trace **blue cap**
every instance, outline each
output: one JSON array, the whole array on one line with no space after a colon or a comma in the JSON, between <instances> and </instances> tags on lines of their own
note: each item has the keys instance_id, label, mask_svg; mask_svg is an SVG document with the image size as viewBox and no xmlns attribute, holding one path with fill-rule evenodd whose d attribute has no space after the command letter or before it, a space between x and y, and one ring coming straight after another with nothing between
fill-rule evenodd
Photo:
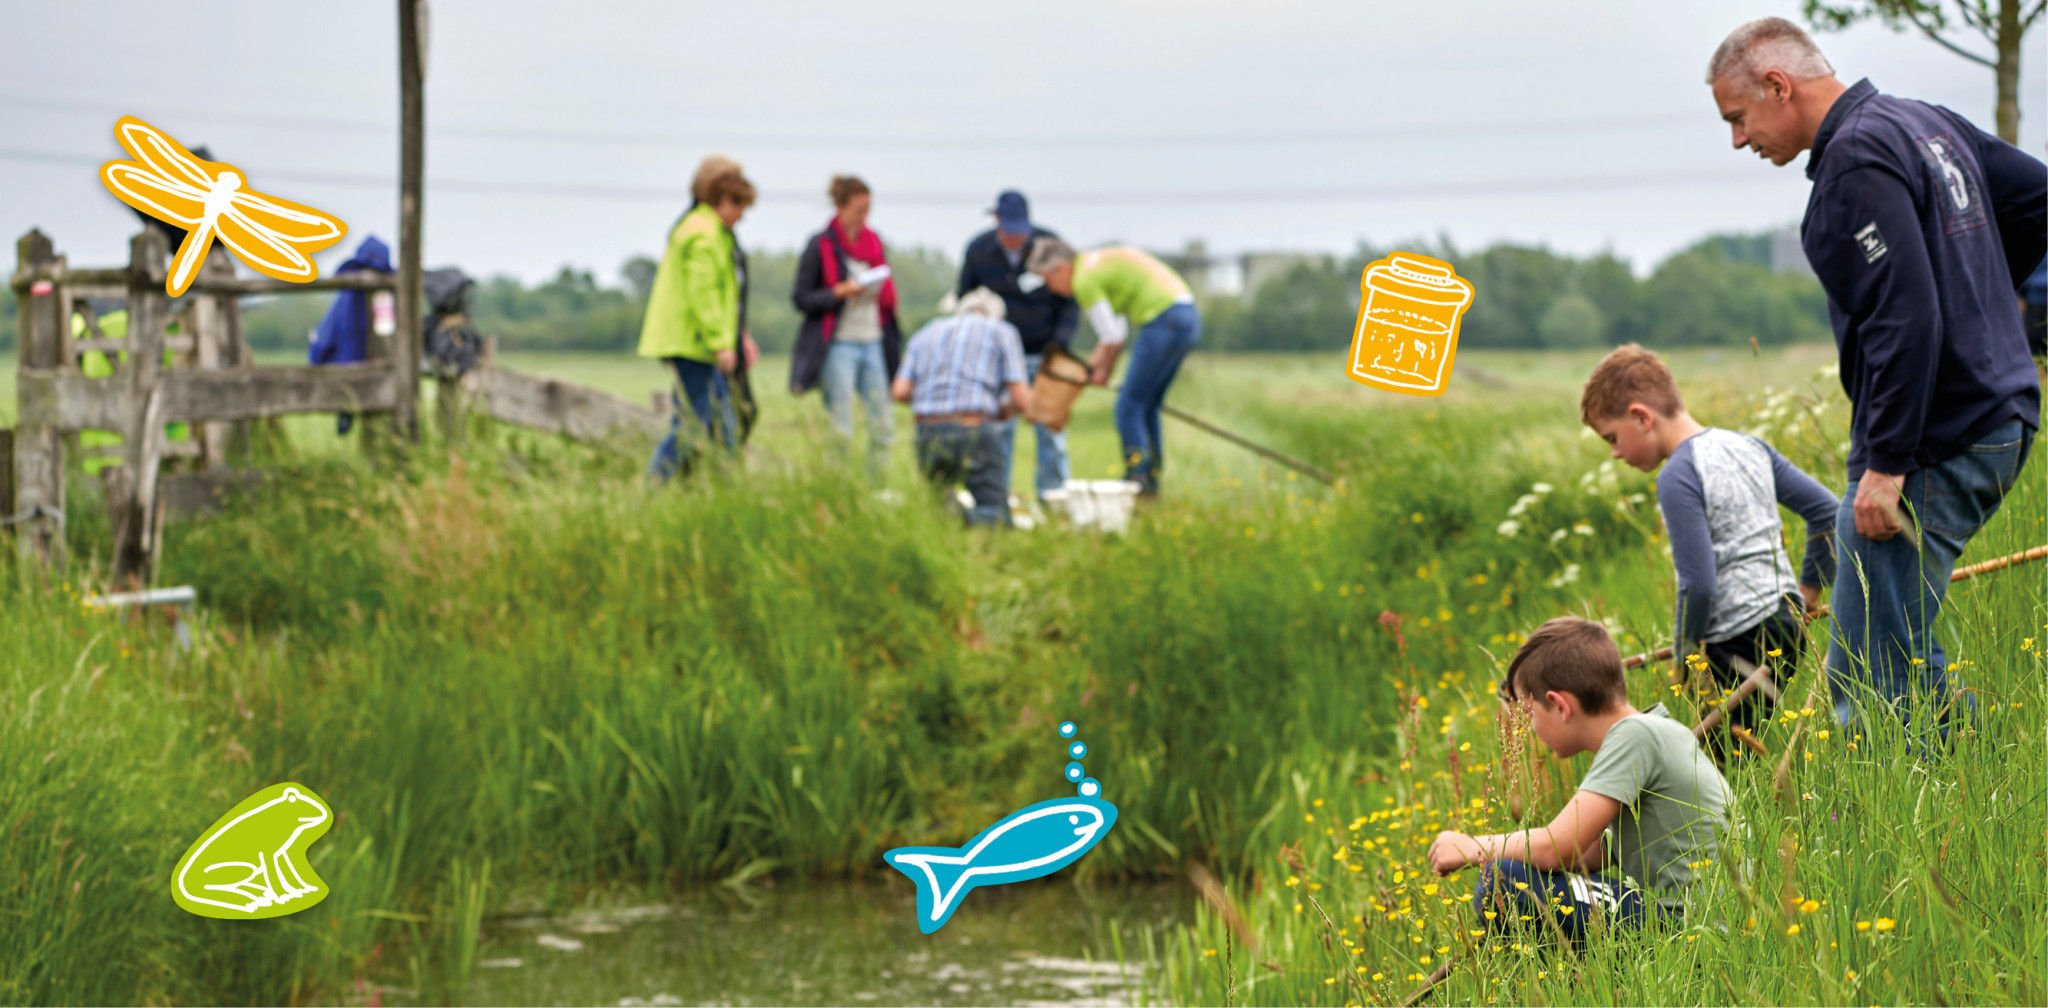
<instances>
[{"instance_id":1,"label":"blue cap","mask_svg":"<svg viewBox=\"0 0 2048 1008\"><path fill-rule=\"evenodd\" d=\"M992 211L997 217L999 230L1011 234L1029 234L1032 230L1028 215L1028 204L1023 194L1014 190L1008 190L1000 194Z\"/></svg>"}]
</instances>

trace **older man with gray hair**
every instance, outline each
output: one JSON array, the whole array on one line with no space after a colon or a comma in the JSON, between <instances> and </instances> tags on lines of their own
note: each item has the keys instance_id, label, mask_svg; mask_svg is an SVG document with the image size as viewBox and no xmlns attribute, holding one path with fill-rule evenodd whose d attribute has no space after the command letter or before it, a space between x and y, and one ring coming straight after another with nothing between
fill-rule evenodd
<instances>
[{"instance_id":1,"label":"older man with gray hair","mask_svg":"<svg viewBox=\"0 0 2048 1008\"><path fill-rule=\"evenodd\" d=\"M931 320L910 338L891 388L892 397L911 406L916 422L915 449L921 471L943 492L964 483L975 504L965 515L969 525L1009 525L1006 472L997 423L1030 407L1030 395L1021 340L1017 329L1005 320L1005 301L987 288L978 288L961 297L955 315Z\"/></svg>"},{"instance_id":2,"label":"older man with gray hair","mask_svg":"<svg viewBox=\"0 0 2048 1008\"><path fill-rule=\"evenodd\" d=\"M1906 719L1916 695L1944 735L1961 686L1932 632L1955 562L2016 482L2040 423L2040 391L2013 293L2048 249L2048 168L1945 108L1880 94L1867 79L1845 88L1807 34L1785 19L1764 18L1741 25L1716 49L1705 76L1735 145L1783 166L1810 149L1805 171L1813 185L1801 231L1803 248L1826 293L1840 359L1840 378L1852 405L1848 481L1835 527L1840 570L1827 666L1838 719L1847 724L1870 698Z\"/></svg>"}]
</instances>

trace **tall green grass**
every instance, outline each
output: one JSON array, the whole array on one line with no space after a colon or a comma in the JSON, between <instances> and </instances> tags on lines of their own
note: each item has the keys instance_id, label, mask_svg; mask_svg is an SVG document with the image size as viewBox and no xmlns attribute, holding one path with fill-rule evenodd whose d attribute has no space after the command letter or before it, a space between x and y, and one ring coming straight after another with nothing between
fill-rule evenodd
<instances>
[{"instance_id":1,"label":"tall green grass","mask_svg":"<svg viewBox=\"0 0 2048 1008\"><path fill-rule=\"evenodd\" d=\"M704 880L871 874L890 845L961 841L1009 810L1063 791L1054 724L1075 719L1121 822L1078 870L1098 876L1179 874L1198 861L1246 890L1265 966L1238 961L1235 1001L1371 999L1321 960L1322 937L1296 915L1273 856L1298 845L1342 914L1357 915L1368 879L1330 861L1326 819L1405 807L1403 822L1483 793L1494 664L1531 625L1568 609L1611 618L1635 651L1665 636L1671 582L1644 476L1613 471L1577 432L1568 388L1472 389L1431 403L1365 395L1329 367L1237 361L1192 371L1175 400L1346 475L1336 491L1170 433L1168 496L1122 537L970 534L919 497L889 507L843 476L805 463L809 425L772 414L763 464L659 491L641 485L634 460L498 435L373 470L346 458L310 463L219 517L168 529L162 581L199 585L206 611L193 652L180 654L159 622L109 619L10 567L0 645L11 656L0 695L0 999L27 1002L300 1001L331 998L359 975L405 976L429 998L460 1000L479 916L568 905L603 887L664 890ZM2039 886L1991 856L2040 846L2039 826L1952 814L1995 791L2039 795L2040 752L1978 749L1998 756L1920 796L1921 771L1822 758L1797 770L1890 781L1854 792L1857 834L1874 836L1917 800L1926 825L1875 845L1884 866L1914 866L1930 846L1947 887L1999 912L1984 928L2006 947L2039 949ZM260 786L302 780L337 808L335 827L309 854L333 893L313 910L256 927L183 915L162 892L177 856L221 810ZM2038 712L2039 659L2018 645L2042 620L2040 578L2024 573L1971 584L1953 607L1984 681ZM1220 1002L1214 921L1163 945L1176 999ZM1778 435L1778 446L1819 474L1844 421L1838 395ZM2040 535L2041 496L2031 485L1980 544L1986 555ZM1812 868L1844 908L1897 879L1835 858ZM1781 408L1712 382L1694 400L1706 420L1732 423ZM1892 992L1923 998L1917 977L1966 975L1919 958ZM2024 991L2042 972L2029 960L1975 996ZM1498 526L1535 482L1551 483L1510 538ZM106 535L79 524L73 548L90 558ZM2018 746L2004 706L1983 730ZM1727 996L1699 981L1666 1001ZM1791 985L1764 999L1795 1000L1830 989Z\"/></svg>"}]
</instances>

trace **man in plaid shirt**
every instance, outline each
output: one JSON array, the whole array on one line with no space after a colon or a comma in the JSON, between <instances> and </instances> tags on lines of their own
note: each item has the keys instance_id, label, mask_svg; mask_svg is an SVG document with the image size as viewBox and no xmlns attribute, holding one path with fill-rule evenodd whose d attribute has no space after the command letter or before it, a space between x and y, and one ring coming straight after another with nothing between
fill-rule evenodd
<instances>
[{"instance_id":1,"label":"man in plaid shirt","mask_svg":"<svg viewBox=\"0 0 2048 1008\"><path fill-rule=\"evenodd\" d=\"M942 491L964 482L975 503L965 517L969 525L1009 525L1002 449L996 424L1029 408L1029 393L1019 332L1003 319L1006 307L1001 297L982 287L962 296L956 315L931 320L909 340L891 390L894 399L910 405L916 419L915 450L921 470Z\"/></svg>"}]
</instances>

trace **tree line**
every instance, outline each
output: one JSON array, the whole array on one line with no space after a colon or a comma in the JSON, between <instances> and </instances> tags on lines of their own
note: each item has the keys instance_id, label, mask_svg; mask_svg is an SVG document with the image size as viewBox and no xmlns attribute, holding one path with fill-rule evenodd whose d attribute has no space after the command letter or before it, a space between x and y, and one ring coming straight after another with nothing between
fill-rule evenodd
<instances>
[{"instance_id":1,"label":"tree line","mask_svg":"<svg viewBox=\"0 0 2048 1008\"><path fill-rule=\"evenodd\" d=\"M1596 347L1634 341L1657 347L1787 343L1830 338L1825 295L1811 275L1771 270L1769 234L1713 235L1664 260L1646 277L1638 278L1627 262L1609 253L1574 258L1539 247L1501 244L1464 252L1445 239L1400 246L1449 261L1478 291L1461 329L1461 346L1530 349ZM623 265L617 285L602 284L592 271L563 267L554 277L532 286L504 274L479 281L471 304L479 330L498 337L502 350L630 352L635 348L656 262L637 255ZM1356 319L1361 271L1388 250L1363 244L1349 256L1304 260L1247 296L1204 296L1204 348L1232 352L1302 352L1343 350ZM765 352L787 352L801 321L788 296L798 259L795 251L759 251L749 254L748 324ZM934 248L893 248L890 254L906 333L932 317L958 277L956 259ZM272 351L304 347L332 297L308 293L248 302L244 329L253 347ZM0 351L14 348L14 298L0 302Z\"/></svg>"},{"instance_id":2,"label":"tree line","mask_svg":"<svg viewBox=\"0 0 2048 1008\"><path fill-rule=\"evenodd\" d=\"M1778 344L1831 338L1825 295L1817 280L1805 273L1776 273L1770 266L1771 236L1767 234L1712 236L1664 260L1645 278L1638 278L1627 262L1607 252L1579 258L1537 248L1500 243L1478 251L1460 251L1447 240L1405 244L1401 248L1449 261L1477 292L1461 325L1460 346L1515 349L1582 348L1638 342L1657 347L1708 345ZM1243 351L1328 351L1348 346L1360 296L1359 281L1366 266L1392 250L1363 246L1347 258L1304 262L1260 286L1250 298L1214 297L1204 302L1205 344L1212 349Z\"/></svg>"}]
</instances>

